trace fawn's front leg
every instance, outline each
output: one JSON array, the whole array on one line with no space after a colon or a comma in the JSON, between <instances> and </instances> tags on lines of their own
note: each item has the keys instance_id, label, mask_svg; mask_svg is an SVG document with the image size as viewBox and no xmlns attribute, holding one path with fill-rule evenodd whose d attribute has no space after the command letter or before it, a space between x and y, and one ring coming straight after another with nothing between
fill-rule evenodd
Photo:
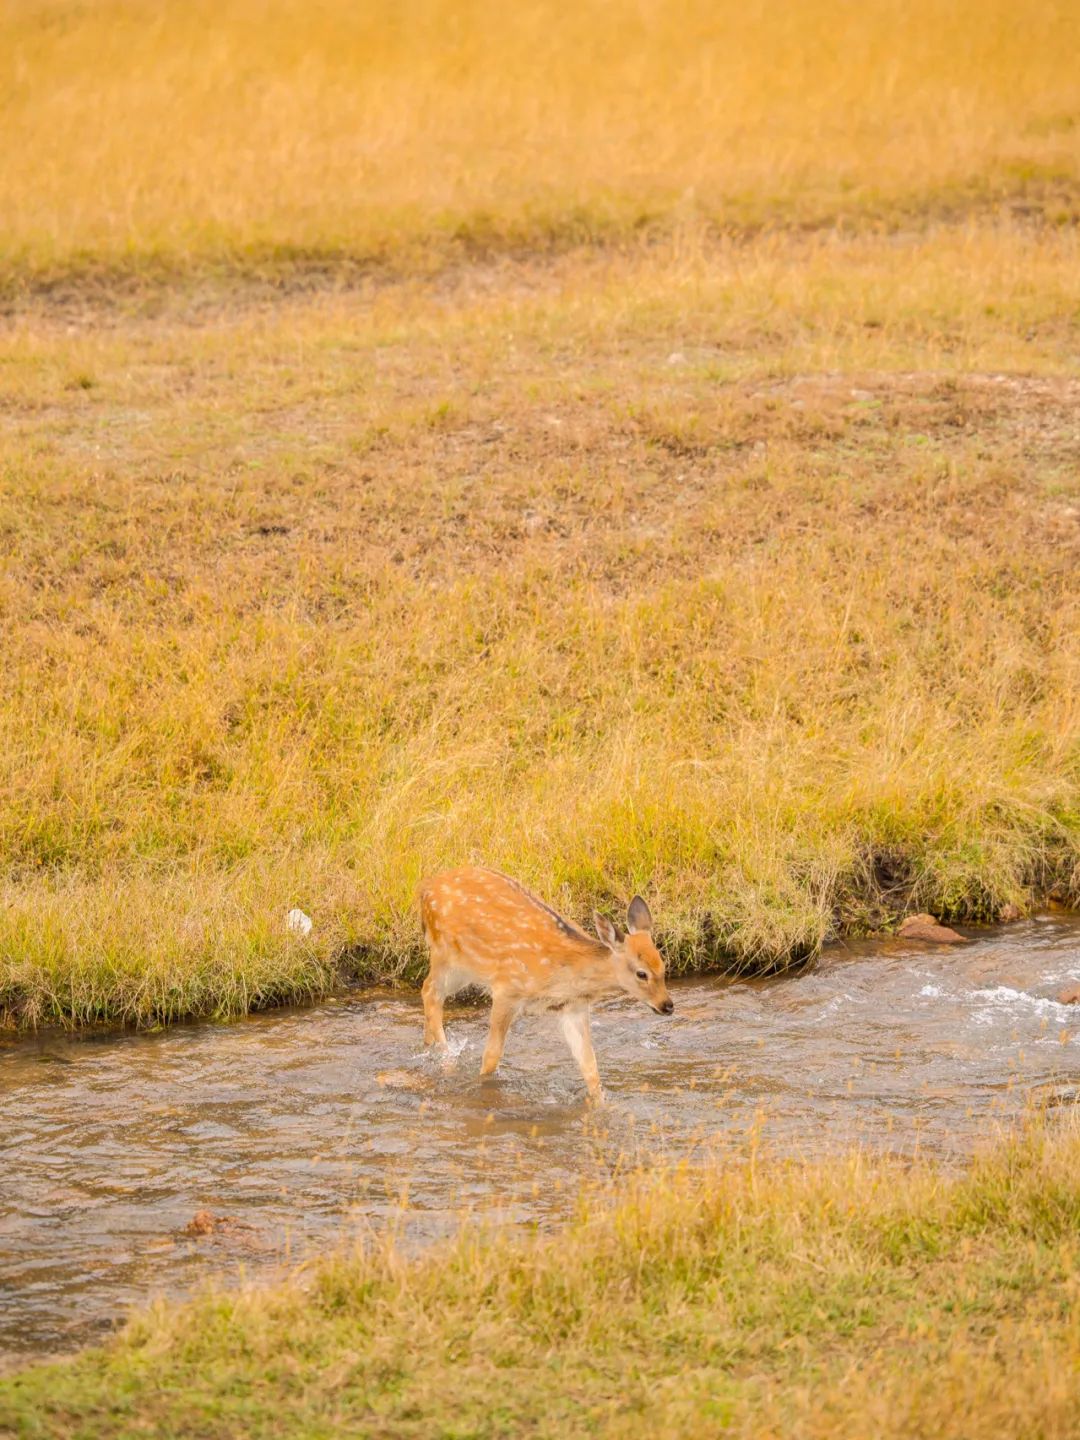
<instances>
[{"instance_id":1,"label":"fawn's front leg","mask_svg":"<svg viewBox=\"0 0 1080 1440\"><path fill-rule=\"evenodd\" d=\"M603 1103L603 1095L595 1053L591 1038L589 1010L587 1006L567 1008L560 1017L560 1026L564 1037L578 1065L592 1101L598 1104Z\"/></svg>"}]
</instances>

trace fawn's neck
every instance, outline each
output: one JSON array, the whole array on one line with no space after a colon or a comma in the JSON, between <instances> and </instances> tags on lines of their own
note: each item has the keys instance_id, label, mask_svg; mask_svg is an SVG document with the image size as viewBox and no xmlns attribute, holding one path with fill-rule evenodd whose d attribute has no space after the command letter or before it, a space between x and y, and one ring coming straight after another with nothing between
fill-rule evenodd
<instances>
[{"instance_id":1,"label":"fawn's neck","mask_svg":"<svg viewBox=\"0 0 1080 1440\"><path fill-rule=\"evenodd\" d=\"M573 966L574 975L583 992L591 998L597 998L618 992L619 988L615 978L612 956L608 949L599 947L595 950L583 951L580 959L575 959Z\"/></svg>"}]
</instances>

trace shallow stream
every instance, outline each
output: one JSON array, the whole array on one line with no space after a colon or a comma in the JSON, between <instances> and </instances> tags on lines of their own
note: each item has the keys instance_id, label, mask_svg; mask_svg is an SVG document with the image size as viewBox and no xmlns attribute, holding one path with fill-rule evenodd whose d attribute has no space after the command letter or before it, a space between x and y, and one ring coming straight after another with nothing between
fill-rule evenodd
<instances>
[{"instance_id":1,"label":"shallow stream","mask_svg":"<svg viewBox=\"0 0 1080 1440\"><path fill-rule=\"evenodd\" d=\"M0 1043L0 1354L56 1351L95 1339L129 1308L160 1294L184 1294L201 1281L264 1273L367 1226L402 1222L410 1245L442 1235L479 1210L512 1222L553 1222L569 1208L583 1178L600 1178L629 1157L686 1155L720 1139L739 1144L752 1129L768 1149L812 1155L852 1146L957 1159L1032 1102L1070 1103L1080 1082L1080 1009L1055 1002L1060 987L1080 980L1080 920L1051 917L977 935L963 948L871 941L832 949L807 973L761 982L698 978L674 983L675 1015L668 1020L626 1003L595 1011L594 1039L610 1104L599 1113L586 1110L580 1081L552 1018L523 1018L512 1029L499 1078L481 1085L476 1075L487 1026L483 1008L447 1007L448 1058L424 1053L418 995L376 992L222 1025L187 1025L152 1034L51 1034ZM210 1234L188 1234L185 1228L200 1209L232 1217Z\"/></svg>"}]
</instances>

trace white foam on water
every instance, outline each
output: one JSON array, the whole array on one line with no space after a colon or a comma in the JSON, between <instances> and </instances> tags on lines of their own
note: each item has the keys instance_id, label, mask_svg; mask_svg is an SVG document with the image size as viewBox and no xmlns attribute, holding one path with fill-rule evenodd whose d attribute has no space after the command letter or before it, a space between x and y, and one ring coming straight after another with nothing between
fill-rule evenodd
<instances>
[{"instance_id":1,"label":"white foam on water","mask_svg":"<svg viewBox=\"0 0 1080 1440\"><path fill-rule=\"evenodd\" d=\"M818 1024L827 1019L846 1005L866 1003L866 998L843 992L828 1000L819 1014L812 1019L811 1023Z\"/></svg>"},{"instance_id":2,"label":"white foam on water","mask_svg":"<svg viewBox=\"0 0 1080 1440\"><path fill-rule=\"evenodd\" d=\"M973 1013L970 1018L970 1024L980 1026L992 1026L998 1023L1002 1018L1000 1010L985 1009Z\"/></svg>"},{"instance_id":3,"label":"white foam on water","mask_svg":"<svg viewBox=\"0 0 1080 1440\"><path fill-rule=\"evenodd\" d=\"M996 987L972 992L971 998L982 1002L990 1010L1020 1011L1053 1019L1057 1019L1063 1023L1070 1018L1070 1008L1051 998L1035 996L1008 986L1000 985Z\"/></svg>"},{"instance_id":4,"label":"white foam on water","mask_svg":"<svg viewBox=\"0 0 1080 1440\"><path fill-rule=\"evenodd\" d=\"M435 1045L425 1047L413 1053L413 1058L418 1060L440 1065L445 1065L448 1061L458 1059L470 1046L470 1040L466 1034L453 1034L448 1035L445 1048Z\"/></svg>"}]
</instances>

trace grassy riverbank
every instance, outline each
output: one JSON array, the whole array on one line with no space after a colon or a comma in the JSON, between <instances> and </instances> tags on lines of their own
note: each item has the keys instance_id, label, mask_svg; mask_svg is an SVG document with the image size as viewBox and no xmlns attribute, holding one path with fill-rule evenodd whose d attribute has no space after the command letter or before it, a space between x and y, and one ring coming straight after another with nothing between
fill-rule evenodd
<instances>
[{"instance_id":1,"label":"grassy riverbank","mask_svg":"<svg viewBox=\"0 0 1080 1440\"><path fill-rule=\"evenodd\" d=\"M418 958L413 892L424 870L476 856L517 872L578 915L640 888L650 895L676 962L772 963L813 949L828 932L886 924L906 906L983 919L1055 885L1075 899L1080 851L1080 541L1075 380L1080 267L1075 234L998 228L946 230L899 248L888 239L782 238L741 246L654 247L466 270L451 278L264 301L257 293L155 292L150 310L34 308L4 335L7 418L0 441L5 689L0 706L1 1002L21 1020L150 1018L238 1009L320 990L341 974L407 974ZM286 934L283 915L298 904L316 920L307 941Z\"/></svg>"},{"instance_id":2,"label":"grassy riverbank","mask_svg":"<svg viewBox=\"0 0 1080 1440\"><path fill-rule=\"evenodd\" d=\"M207 24L198 6L23 7L13 20L2 115L25 142L0 164L0 289L0 625L0 1017L20 1025L221 1014L318 993L345 978L414 977L419 961L413 894L423 871L473 858L508 868L577 915L647 892L674 964L774 965L813 952L826 935L890 925L906 907L983 920L1048 893L1080 899L1080 489L1076 427L1080 310L1072 15L1003 3L687 9L678 26L647 5L613 28L607 8L551 16L546 7L320 8L295 47L287 12L231 1ZM293 904L315 919L307 940L284 930ZM167 91L171 123L141 123Z\"/></svg>"},{"instance_id":3,"label":"grassy riverbank","mask_svg":"<svg viewBox=\"0 0 1080 1440\"><path fill-rule=\"evenodd\" d=\"M863 1158L816 1167L727 1158L720 1166L628 1179L618 1202L595 1200L569 1230L533 1240L472 1234L416 1262L382 1249L325 1260L282 1289L210 1298L140 1317L110 1346L0 1380L0 1431L19 1437L231 1436L423 1436L698 1435L719 1430L731 1435L965 1437L978 1432L1063 1440L1080 1426L1080 1328L1075 1295L1080 1278L1080 1142L1073 1130L1030 1136L991 1153L960 1177Z\"/></svg>"}]
</instances>

